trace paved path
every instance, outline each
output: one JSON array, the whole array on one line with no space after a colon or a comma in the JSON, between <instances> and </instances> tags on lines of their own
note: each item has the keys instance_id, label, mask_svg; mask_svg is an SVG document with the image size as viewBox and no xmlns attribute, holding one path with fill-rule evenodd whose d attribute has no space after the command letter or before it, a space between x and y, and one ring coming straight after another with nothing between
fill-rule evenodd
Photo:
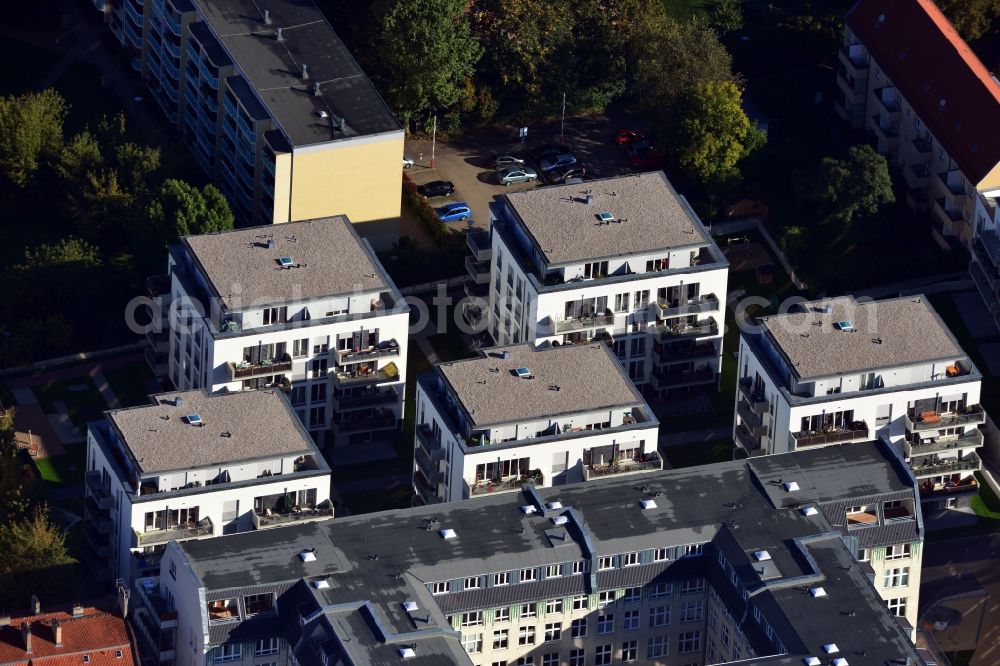
<instances>
[{"instance_id":1,"label":"paved path","mask_svg":"<svg viewBox=\"0 0 1000 666\"><path fill-rule=\"evenodd\" d=\"M384 490L388 493L397 488L402 487L408 487L412 481L408 474L395 474L390 475L365 478L339 482L334 484L338 492L342 495L348 495L361 492L366 492L380 490Z\"/></svg>"},{"instance_id":2,"label":"paved path","mask_svg":"<svg viewBox=\"0 0 1000 666\"><path fill-rule=\"evenodd\" d=\"M859 291L855 293L856 298L863 296L878 299L896 296L904 292L911 294L916 293L926 289L929 293L933 292L954 290L955 285L949 283L957 283L964 288L966 282L971 287L971 282L967 271L929 276L893 283Z\"/></svg>"},{"instance_id":3,"label":"paved path","mask_svg":"<svg viewBox=\"0 0 1000 666\"><path fill-rule=\"evenodd\" d=\"M120 401L111 388L106 378L102 372L96 371L91 374L93 381L105 402L110 409L118 409L121 405Z\"/></svg>"}]
</instances>

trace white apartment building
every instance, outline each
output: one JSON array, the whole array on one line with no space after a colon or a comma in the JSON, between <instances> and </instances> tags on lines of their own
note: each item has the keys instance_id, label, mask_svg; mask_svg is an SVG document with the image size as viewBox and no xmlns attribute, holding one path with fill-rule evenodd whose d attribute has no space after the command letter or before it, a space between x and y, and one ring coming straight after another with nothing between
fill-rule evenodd
<instances>
[{"instance_id":1,"label":"white apartment building","mask_svg":"<svg viewBox=\"0 0 1000 666\"><path fill-rule=\"evenodd\" d=\"M907 187L906 200L912 209L930 211L940 244L950 237L969 250L977 230L975 213L979 197L1000 190L1000 143L995 130L1000 121L1000 85L932 0L859 0L845 18L844 44L839 54L837 113L855 128L868 130L876 139L878 151L900 170Z\"/></svg>"},{"instance_id":2,"label":"white apartment building","mask_svg":"<svg viewBox=\"0 0 1000 666\"><path fill-rule=\"evenodd\" d=\"M677 193L661 171L563 185L498 196L490 206L491 254L478 253L470 266L476 279L487 269L484 259L489 257L488 329L497 345L531 342L542 347L608 341L633 382L648 395L663 397L715 389L718 384L729 264L684 198Z\"/></svg>"},{"instance_id":3,"label":"white apartment building","mask_svg":"<svg viewBox=\"0 0 1000 666\"><path fill-rule=\"evenodd\" d=\"M104 420L88 424L85 517L86 560L97 578L127 581L159 571L159 562L168 541L198 539L330 518L334 512L330 499L330 468L296 418L284 394L273 389L212 396L198 389L151 396L152 405L107 411Z\"/></svg>"},{"instance_id":4,"label":"white apartment building","mask_svg":"<svg viewBox=\"0 0 1000 666\"><path fill-rule=\"evenodd\" d=\"M171 249L168 270L170 281L168 376L177 389L204 388L212 392L277 387L288 392L294 410L317 443L345 461L376 457L390 448L376 445L399 427L405 381L408 322L408 309L366 240L360 238L347 218L336 217L187 237Z\"/></svg>"},{"instance_id":5,"label":"white apartment building","mask_svg":"<svg viewBox=\"0 0 1000 666\"><path fill-rule=\"evenodd\" d=\"M454 501L488 494L520 490L524 484L541 487L574 483L614 475L662 469L662 461L658 453L658 420L605 344L597 343L537 349L528 343L481 351L481 357L437 364L432 372L418 377L416 404L416 436L413 473L415 501L418 505Z\"/></svg>"},{"instance_id":6,"label":"white apartment building","mask_svg":"<svg viewBox=\"0 0 1000 666\"><path fill-rule=\"evenodd\" d=\"M925 508L946 508L965 504L977 488L973 472L982 467L976 451L984 442L978 426L986 421L980 402L981 375L924 296L914 296L860 303L850 296L805 303L795 312L760 318L757 330L742 333L740 343L734 438L749 456L787 452L838 443L867 441L880 438L892 443L914 472Z\"/></svg>"}]
</instances>

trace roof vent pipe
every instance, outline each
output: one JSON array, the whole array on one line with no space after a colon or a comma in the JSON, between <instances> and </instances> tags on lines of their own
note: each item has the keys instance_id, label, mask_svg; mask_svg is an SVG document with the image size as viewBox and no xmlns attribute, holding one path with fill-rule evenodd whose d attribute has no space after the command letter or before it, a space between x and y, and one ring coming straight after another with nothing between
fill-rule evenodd
<instances>
[{"instance_id":1,"label":"roof vent pipe","mask_svg":"<svg viewBox=\"0 0 1000 666\"><path fill-rule=\"evenodd\" d=\"M277 42L283 42L284 40L282 27L278 27L275 32L275 38Z\"/></svg>"},{"instance_id":2,"label":"roof vent pipe","mask_svg":"<svg viewBox=\"0 0 1000 666\"><path fill-rule=\"evenodd\" d=\"M269 25L273 22L270 15L270 11L268 9L264 9L263 12L263 21L265 25Z\"/></svg>"},{"instance_id":3,"label":"roof vent pipe","mask_svg":"<svg viewBox=\"0 0 1000 666\"><path fill-rule=\"evenodd\" d=\"M320 83L316 81L313 85L313 95L319 97L317 96L321 96L321 90Z\"/></svg>"},{"instance_id":4,"label":"roof vent pipe","mask_svg":"<svg viewBox=\"0 0 1000 666\"><path fill-rule=\"evenodd\" d=\"M309 79L308 69L306 64L302 64L301 67L301 77L304 81Z\"/></svg>"}]
</instances>

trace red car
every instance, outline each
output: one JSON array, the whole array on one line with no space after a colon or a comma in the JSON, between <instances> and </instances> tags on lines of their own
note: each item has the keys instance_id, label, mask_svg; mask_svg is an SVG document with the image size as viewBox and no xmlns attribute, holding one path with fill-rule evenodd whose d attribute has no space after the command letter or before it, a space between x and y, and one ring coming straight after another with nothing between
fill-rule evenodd
<instances>
[{"instance_id":1,"label":"red car","mask_svg":"<svg viewBox=\"0 0 1000 666\"><path fill-rule=\"evenodd\" d=\"M630 158L630 164L633 168L650 170L661 169L665 166L665 160L664 155L651 150L647 150Z\"/></svg>"},{"instance_id":2,"label":"red car","mask_svg":"<svg viewBox=\"0 0 1000 666\"><path fill-rule=\"evenodd\" d=\"M644 137L640 132L629 129L622 129L615 133L613 140L616 145L625 146L644 139Z\"/></svg>"}]
</instances>

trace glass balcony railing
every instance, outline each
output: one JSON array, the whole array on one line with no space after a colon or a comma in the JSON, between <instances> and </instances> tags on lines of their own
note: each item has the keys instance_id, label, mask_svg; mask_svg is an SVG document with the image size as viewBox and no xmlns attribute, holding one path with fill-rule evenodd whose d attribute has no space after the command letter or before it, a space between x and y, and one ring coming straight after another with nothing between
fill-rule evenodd
<instances>
[{"instance_id":1,"label":"glass balcony railing","mask_svg":"<svg viewBox=\"0 0 1000 666\"><path fill-rule=\"evenodd\" d=\"M642 460L630 460L614 461L605 465L585 465L583 474L585 481L614 475L629 474L662 469L662 460L658 453L654 451L642 456Z\"/></svg>"},{"instance_id":2,"label":"glass balcony railing","mask_svg":"<svg viewBox=\"0 0 1000 666\"><path fill-rule=\"evenodd\" d=\"M245 379L253 377L271 375L290 371L292 367L292 360L288 354L285 354L278 359L270 359L256 363L252 363L243 361L236 363L229 362L228 366L230 369L230 380L233 381Z\"/></svg>"},{"instance_id":3,"label":"glass balcony railing","mask_svg":"<svg viewBox=\"0 0 1000 666\"><path fill-rule=\"evenodd\" d=\"M906 414L905 419L906 429L911 432L942 429L966 425L976 425L985 423L985 413L981 406L977 404L968 406L955 412L942 413L932 410L923 412L919 414Z\"/></svg>"},{"instance_id":4,"label":"glass balcony railing","mask_svg":"<svg viewBox=\"0 0 1000 666\"><path fill-rule=\"evenodd\" d=\"M255 530L266 529L294 524L299 524L324 520L334 517L334 508L329 503L313 508L306 508L296 511L291 511L287 513L279 513L269 509L260 515L256 510L252 510L252 518Z\"/></svg>"},{"instance_id":5,"label":"glass balcony railing","mask_svg":"<svg viewBox=\"0 0 1000 666\"><path fill-rule=\"evenodd\" d=\"M794 448L824 445L869 439L870 430L866 422L862 421L852 422L848 427L836 427L821 431L803 431L790 433Z\"/></svg>"},{"instance_id":6,"label":"glass balcony railing","mask_svg":"<svg viewBox=\"0 0 1000 666\"><path fill-rule=\"evenodd\" d=\"M173 526L166 529L150 530L140 532L133 530L137 545L141 547L172 541L212 536L214 529L211 519L205 517L196 523Z\"/></svg>"}]
</instances>

